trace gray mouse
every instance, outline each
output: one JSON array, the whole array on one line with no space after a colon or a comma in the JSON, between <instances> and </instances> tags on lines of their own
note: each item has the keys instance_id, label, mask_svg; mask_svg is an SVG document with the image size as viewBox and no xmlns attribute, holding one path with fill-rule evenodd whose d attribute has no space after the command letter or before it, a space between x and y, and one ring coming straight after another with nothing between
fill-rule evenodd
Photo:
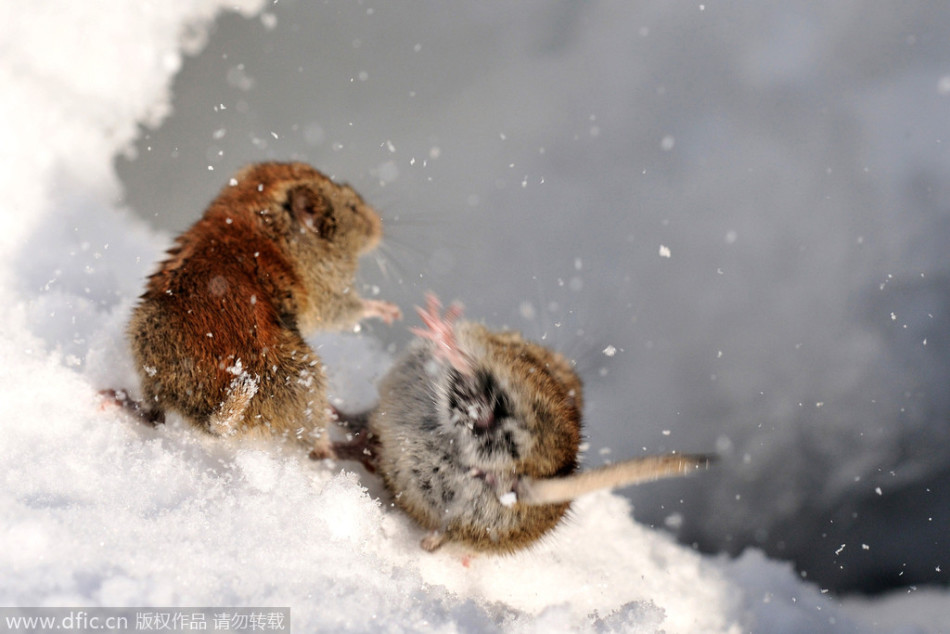
<instances>
[{"instance_id":1,"label":"gray mouse","mask_svg":"<svg viewBox=\"0 0 950 634\"><path fill-rule=\"evenodd\" d=\"M577 471L581 434L582 385L570 362L560 354L525 339L517 332L495 332L475 322L460 321L461 307L452 305L444 314L437 298L429 295L427 309L417 309L426 327L412 330L419 337L381 381L379 404L371 411L355 417L338 416L351 433L349 441L334 443L330 452L337 458L359 460L370 470L378 472L396 504L428 531L420 546L431 552L447 542L457 542L477 552L512 552L532 544L560 523L574 498L591 491L686 474L707 466L714 458L709 455L666 454L633 459L586 471Z\"/></svg>"}]
</instances>

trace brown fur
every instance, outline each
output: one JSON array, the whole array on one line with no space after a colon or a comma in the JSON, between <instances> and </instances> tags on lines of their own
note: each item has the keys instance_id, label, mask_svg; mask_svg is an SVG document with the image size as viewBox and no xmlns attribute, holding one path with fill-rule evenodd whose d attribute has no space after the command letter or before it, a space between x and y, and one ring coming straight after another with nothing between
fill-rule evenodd
<instances>
[{"instance_id":1,"label":"brown fur","mask_svg":"<svg viewBox=\"0 0 950 634\"><path fill-rule=\"evenodd\" d=\"M300 163L263 163L246 167L221 191L200 220L180 236L150 279L129 324L128 333L145 397L144 417L154 419L163 410L174 410L199 427L218 435L293 436L324 450L329 444L324 432L328 414L324 373L320 360L302 336L318 329L342 329L372 315L390 322L399 316L398 308L385 302L362 300L353 287L359 255L375 248L382 236L380 216L348 186L337 184L310 166Z\"/></svg>"}]
</instances>

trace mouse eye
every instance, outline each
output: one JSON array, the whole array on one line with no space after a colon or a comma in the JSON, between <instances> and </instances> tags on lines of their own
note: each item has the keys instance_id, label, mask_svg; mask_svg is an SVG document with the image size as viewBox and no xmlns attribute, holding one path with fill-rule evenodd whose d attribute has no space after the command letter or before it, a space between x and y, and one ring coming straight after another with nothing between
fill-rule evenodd
<instances>
[{"instance_id":1,"label":"mouse eye","mask_svg":"<svg viewBox=\"0 0 950 634\"><path fill-rule=\"evenodd\" d=\"M510 403L506 394L499 390L494 396L493 409L492 414L494 418L499 420L511 417L512 415Z\"/></svg>"}]
</instances>

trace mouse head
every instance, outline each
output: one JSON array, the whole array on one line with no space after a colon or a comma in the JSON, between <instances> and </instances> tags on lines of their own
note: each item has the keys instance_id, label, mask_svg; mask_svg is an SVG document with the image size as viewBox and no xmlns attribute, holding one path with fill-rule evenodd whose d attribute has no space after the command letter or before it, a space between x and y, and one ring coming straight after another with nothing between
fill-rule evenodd
<instances>
[{"instance_id":1,"label":"mouse head","mask_svg":"<svg viewBox=\"0 0 950 634\"><path fill-rule=\"evenodd\" d=\"M382 225L379 215L349 185L337 183L309 165L302 163L272 163L253 164L240 171L222 191L209 213L233 214L235 209L247 210L267 233L277 239L299 240L348 253L363 254L376 247L382 236Z\"/></svg>"},{"instance_id":2,"label":"mouse head","mask_svg":"<svg viewBox=\"0 0 950 634\"><path fill-rule=\"evenodd\" d=\"M462 323L457 326L458 345L471 362L471 372L448 368L440 404L442 429L451 439L465 465L481 473L528 475L537 478L568 474L576 468L580 437L582 396L580 380L567 361L560 355L538 345L524 340L517 333L494 333L477 324Z\"/></svg>"}]
</instances>

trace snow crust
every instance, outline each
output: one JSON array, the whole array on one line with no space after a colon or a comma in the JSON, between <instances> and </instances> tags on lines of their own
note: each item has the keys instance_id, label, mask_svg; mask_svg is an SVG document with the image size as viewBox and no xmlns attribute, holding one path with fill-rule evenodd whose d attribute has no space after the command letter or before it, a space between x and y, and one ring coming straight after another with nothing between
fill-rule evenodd
<instances>
[{"instance_id":1,"label":"snow crust","mask_svg":"<svg viewBox=\"0 0 950 634\"><path fill-rule=\"evenodd\" d=\"M632 521L630 501L609 493L580 499L569 521L536 548L510 557L471 559L452 549L429 555L417 548L421 532L389 505L372 476L337 465L314 464L297 450L213 440L173 420L154 431L101 404L95 392L102 387L133 387L133 371L123 337L127 317L144 278L172 236L149 229L122 205L112 158L127 147L142 122L156 123L169 113L169 82L180 66L182 52L201 48L210 20L222 10L258 11L262 2L80 3L61 1L0 7L0 192L0 425L0 571L0 605L58 606L290 605L294 631L587 632L782 632L935 631L950 618L946 590L842 604L795 574L790 564L772 561L753 548L734 559L699 554L665 534ZM333 395L351 404L372 402L371 380L385 371L393 353L368 336L326 336L315 341L331 371ZM679 137L662 145L667 152L683 145Z\"/></svg>"}]
</instances>

